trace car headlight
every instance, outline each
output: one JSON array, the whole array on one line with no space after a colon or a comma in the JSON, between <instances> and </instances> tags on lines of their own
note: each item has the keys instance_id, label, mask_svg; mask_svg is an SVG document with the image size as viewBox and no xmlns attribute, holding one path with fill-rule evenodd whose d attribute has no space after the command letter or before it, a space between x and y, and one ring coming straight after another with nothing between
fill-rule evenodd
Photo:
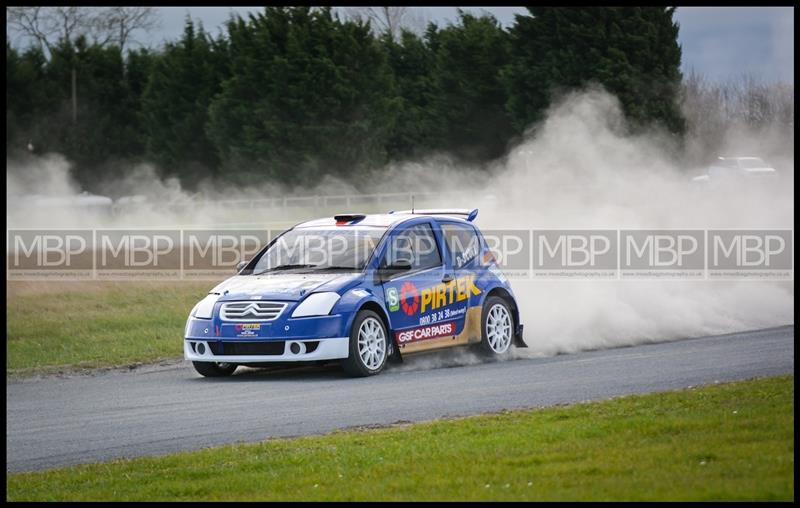
<instances>
[{"instance_id":1,"label":"car headlight","mask_svg":"<svg viewBox=\"0 0 800 508\"><path fill-rule=\"evenodd\" d=\"M292 318L299 317L326 315L330 313L334 306L340 300L340 295L334 292L323 292L311 294L292 312Z\"/></svg>"},{"instance_id":2,"label":"car headlight","mask_svg":"<svg viewBox=\"0 0 800 508\"><path fill-rule=\"evenodd\" d=\"M193 316L197 318L204 319L210 319L212 318L214 306L220 295L216 294L209 294L195 306L191 314Z\"/></svg>"}]
</instances>

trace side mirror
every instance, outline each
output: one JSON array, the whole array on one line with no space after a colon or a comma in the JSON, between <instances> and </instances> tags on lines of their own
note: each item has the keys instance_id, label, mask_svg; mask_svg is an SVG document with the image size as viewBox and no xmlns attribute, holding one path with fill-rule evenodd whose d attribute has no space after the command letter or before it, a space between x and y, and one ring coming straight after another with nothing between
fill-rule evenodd
<instances>
[{"instance_id":1,"label":"side mirror","mask_svg":"<svg viewBox=\"0 0 800 508\"><path fill-rule=\"evenodd\" d=\"M410 270L412 266L410 262L403 260L399 260L387 267L381 267L375 270L375 284L380 283L395 274Z\"/></svg>"},{"instance_id":2,"label":"side mirror","mask_svg":"<svg viewBox=\"0 0 800 508\"><path fill-rule=\"evenodd\" d=\"M243 261L237 264L235 269L236 273L239 273L248 263L247 261Z\"/></svg>"},{"instance_id":3,"label":"side mirror","mask_svg":"<svg viewBox=\"0 0 800 508\"><path fill-rule=\"evenodd\" d=\"M413 267L410 262L405 260L399 260L391 265L385 268L385 270L391 273L401 272L409 270Z\"/></svg>"}]
</instances>

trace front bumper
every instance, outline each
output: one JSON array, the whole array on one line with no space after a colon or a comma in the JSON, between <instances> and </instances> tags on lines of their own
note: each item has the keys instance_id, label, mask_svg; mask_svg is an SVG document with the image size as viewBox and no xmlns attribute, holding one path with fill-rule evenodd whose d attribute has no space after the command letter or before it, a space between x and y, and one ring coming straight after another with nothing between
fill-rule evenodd
<instances>
[{"instance_id":1,"label":"front bumper","mask_svg":"<svg viewBox=\"0 0 800 508\"><path fill-rule=\"evenodd\" d=\"M222 347L231 340L223 341L188 338L184 339L184 359L192 361L230 363L254 363L295 362L340 359L347 358L349 354L349 337L335 337L333 338L316 339L312 341L304 340L289 340L283 341L283 352L278 354L252 354L244 355L214 354L213 349L220 350L213 343L222 342ZM306 353L306 346L313 343L317 343L315 350ZM252 344L258 341L247 341ZM296 354L292 349L299 350Z\"/></svg>"},{"instance_id":2,"label":"front bumper","mask_svg":"<svg viewBox=\"0 0 800 508\"><path fill-rule=\"evenodd\" d=\"M212 340L313 340L324 338L333 338L349 336L347 325L348 316L340 314L295 318L281 316L277 319L269 321L222 321L218 316L213 319L200 319L189 316L184 334L185 339Z\"/></svg>"}]
</instances>

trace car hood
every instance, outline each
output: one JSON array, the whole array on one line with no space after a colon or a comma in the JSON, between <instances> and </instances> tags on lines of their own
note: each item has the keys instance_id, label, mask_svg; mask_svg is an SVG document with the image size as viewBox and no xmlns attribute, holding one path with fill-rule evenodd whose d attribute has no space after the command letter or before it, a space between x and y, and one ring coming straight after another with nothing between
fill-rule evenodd
<instances>
[{"instance_id":1,"label":"car hood","mask_svg":"<svg viewBox=\"0 0 800 508\"><path fill-rule=\"evenodd\" d=\"M361 277L361 273L321 273L319 274L277 274L255 275L238 275L230 278L220 284L209 292L222 295L218 301L226 301L258 298L295 301L314 291L337 291L354 282Z\"/></svg>"}]
</instances>

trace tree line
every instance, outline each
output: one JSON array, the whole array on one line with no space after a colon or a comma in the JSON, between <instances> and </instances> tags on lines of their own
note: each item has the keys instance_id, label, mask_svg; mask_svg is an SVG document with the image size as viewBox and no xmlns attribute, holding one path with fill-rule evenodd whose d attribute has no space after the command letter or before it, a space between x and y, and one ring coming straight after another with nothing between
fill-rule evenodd
<instances>
[{"instance_id":1,"label":"tree line","mask_svg":"<svg viewBox=\"0 0 800 508\"><path fill-rule=\"evenodd\" d=\"M686 145L687 156L701 162L710 156L723 155L793 156L794 146L794 88L792 84L778 82L766 83L746 74L723 81L710 81L692 70L684 79L681 99L683 112L690 130L689 135L692 141ZM736 136L758 142L758 153L729 153L737 142Z\"/></svg>"},{"instance_id":2,"label":"tree line","mask_svg":"<svg viewBox=\"0 0 800 508\"><path fill-rule=\"evenodd\" d=\"M256 14L231 17L220 34L213 36L189 18L180 37L158 49L125 47L125 23L113 25L120 36L102 38L83 32L62 34L54 41L18 49L7 39L7 152L61 152L75 163L75 176L87 189L100 180L117 178L124 162L146 160L156 163L163 175L176 175L189 187L207 176L237 183L274 180L291 184L313 181L326 174L353 179L384 163L444 151L470 162L488 161L504 154L510 143L542 118L549 104L559 95L596 81L618 97L631 126L656 126L679 137L686 132L686 122L679 105L682 91L681 54L673 7L599 7L580 9L533 6L506 29L492 16L460 12L456 22L442 26L431 23L420 33L401 29L381 30L367 17L347 17L325 7L268 7Z\"/></svg>"}]
</instances>

